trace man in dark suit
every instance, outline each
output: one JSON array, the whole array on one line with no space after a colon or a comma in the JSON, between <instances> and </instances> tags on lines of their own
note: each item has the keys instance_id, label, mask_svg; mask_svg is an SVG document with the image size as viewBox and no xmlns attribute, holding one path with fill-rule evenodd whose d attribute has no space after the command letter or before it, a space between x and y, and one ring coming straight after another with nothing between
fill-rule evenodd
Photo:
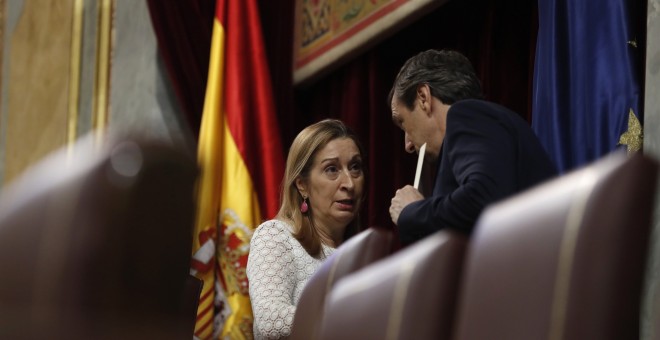
<instances>
[{"instance_id":1,"label":"man in dark suit","mask_svg":"<svg viewBox=\"0 0 660 340\"><path fill-rule=\"evenodd\" d=\"M502 106L482 100L480 83L469 60L459 52L443 50L428 50L411 58L404 64L396 78L389 96L393 122L405 132L405 149L409 152L419 152L421 146L426 143L426 159L439 161L432 195L426 198L415 188L408 185L396 191L389 210L393 222L398 225L401 241L404 245L414 242L443 228L450 228L470 232L483 209L489 204L526 189L556 175L557 170L527 122L516 113Z\"/></svg>"}]
</instances>

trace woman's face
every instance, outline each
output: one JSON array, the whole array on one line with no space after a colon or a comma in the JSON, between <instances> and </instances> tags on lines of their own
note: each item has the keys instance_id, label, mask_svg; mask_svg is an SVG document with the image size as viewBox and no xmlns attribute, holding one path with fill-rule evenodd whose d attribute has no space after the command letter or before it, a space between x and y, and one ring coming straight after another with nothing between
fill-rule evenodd
<instances>
[{"instance_id":1,"label":"woman's face","mask_svg":"<svg viewBox=\"0 0 660 340\"><path fill-rule=\"evenodd\" d=\"M331 141L319 150L315 155L307 179L297 179L298 187L302 194L309 197L310 212L316 224L330 232L344 229L357 215L360 208L364 187L364 175L362 169L362 159L358 148L351 138L339 138Z\"/></svg>"}]
</instances>

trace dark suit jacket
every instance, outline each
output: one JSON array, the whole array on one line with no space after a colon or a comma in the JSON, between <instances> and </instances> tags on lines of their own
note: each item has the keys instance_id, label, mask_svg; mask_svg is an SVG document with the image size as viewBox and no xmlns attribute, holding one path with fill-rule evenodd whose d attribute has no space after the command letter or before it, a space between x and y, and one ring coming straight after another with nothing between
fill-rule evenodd
<instances>
[{"instance_id":1,"label":"dark suit jacket","mask_svg":"<svg viewBox=\"0 0 660 340\"><path fill-rule=\"evenodd\" d=\"M514 112L500 105L480 100L469 99L452 104L447 115L446 135L441 149L433 194L425 199L406 206L399 216L398 225L402 244L409 244L444 228L451 228L470 232L483 209L489 204L524 190L556 175L557 170L527 122Z\"/></svg>"}]
</instances>

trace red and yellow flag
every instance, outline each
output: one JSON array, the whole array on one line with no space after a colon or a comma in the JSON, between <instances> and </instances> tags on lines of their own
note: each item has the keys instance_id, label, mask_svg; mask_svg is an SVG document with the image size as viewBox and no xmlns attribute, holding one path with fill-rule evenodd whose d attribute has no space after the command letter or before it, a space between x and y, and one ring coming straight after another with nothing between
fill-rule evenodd
<instances>
[{"instance_id":1,"label":"red and yellow flag","mask_svg":"<svg viewBox=\"0 0 660 340\"><path fill-rule=\"evenodd\" d=\"M195 336L201 339L231 338L236 339L252 339L252 314L248 291L248 284L245 270L252 231L263 219L275 217L278 207L279 186L283 173L284 163L272 96L271 84L265 54L256 0L217 0L206 94L198 147L198 159L201 171L198 187L198 207L193 248L192 272L204 282L198 310Z\"/></svg>"}]
</instances>

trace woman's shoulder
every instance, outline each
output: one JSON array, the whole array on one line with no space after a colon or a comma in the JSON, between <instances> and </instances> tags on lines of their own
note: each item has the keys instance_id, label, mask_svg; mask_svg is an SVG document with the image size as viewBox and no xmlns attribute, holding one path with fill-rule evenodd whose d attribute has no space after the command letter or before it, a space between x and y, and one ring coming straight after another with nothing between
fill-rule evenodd
<instances>
[{"instance_id":1,"label":"woman's shoulder","mask_svg":"<svg viewBox=\"0 0 660 340\"><path fill-rule=\"evenodd\" d=\"M262 230L265 231L277 230L278 231L286 231L291 232L292 228L289 223L276 219L271 219L273 220L269 220L265 221L259 225L256 229L256 231Z\"/></svg>"},{"instance_id":2,"label":"woman's shoulder","mask_svg":"<svg viewBox=\"0 0 660 340\"><path fill-rule=\"evenodd\" d=\"M288 237L292 237L292 229L290 225L284 221L273 219L264 222L257 227L252 238L265 238Z\"/></svg>"}]
</instances>

